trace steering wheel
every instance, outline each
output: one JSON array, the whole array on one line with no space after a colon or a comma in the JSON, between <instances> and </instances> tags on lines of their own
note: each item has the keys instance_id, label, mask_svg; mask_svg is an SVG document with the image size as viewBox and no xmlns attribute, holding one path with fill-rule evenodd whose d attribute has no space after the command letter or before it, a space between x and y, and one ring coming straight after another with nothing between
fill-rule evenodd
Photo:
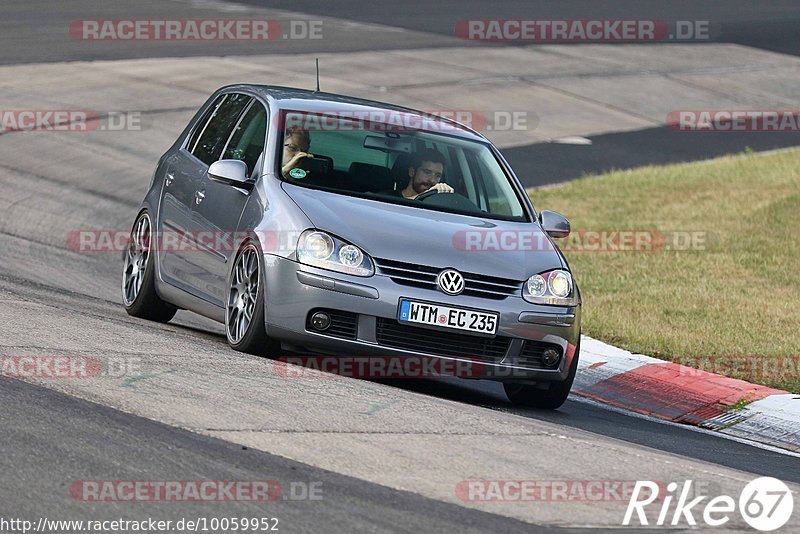
<instances>
[{"instance_id":1,"label":"steering wheel","mask_svg":"<svg viewBox=\"0 0 800 534\"><path fill-rule=\"evenodd\" d=\"M441 193L436 189L430 189L416 197L416 200L422 201L434 205L452 209L456 209L466 211L479 211L478 206L465 196L457 192Z\"/></svg>"},{"instance_id":2,"label":"steering wheel","mask_svg":"<svg viewBox=\"0 0 800 534\"><path fill-rule=\"evenodd\" d=\"M439 190L435 188L432 188L416 196L416 200L423 201L426 199L438 194ZM451 194L453 193L449 193L447 194Z\"/></svg>"}]
</instances>

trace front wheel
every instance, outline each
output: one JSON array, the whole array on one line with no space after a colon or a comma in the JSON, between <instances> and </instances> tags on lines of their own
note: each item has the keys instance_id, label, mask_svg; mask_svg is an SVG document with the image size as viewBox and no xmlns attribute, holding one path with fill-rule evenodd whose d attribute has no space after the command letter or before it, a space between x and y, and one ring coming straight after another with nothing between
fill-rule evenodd
<instances>
[{"instance_id":1,"label":"front wheel","mask_svg":"<svg viewBox=\"0 0 800 534\"><path fill-rule=\"evenodd\" d=\"M128 314L132 316L159 322L165 323L172 319L177 312L177 308L161 299L158 295L155 288L155 258L152 252L152 229L151 220L148 212L144 211L139 216L134 224L124 256L124 261L122 281L122 289L123 303Z\"/></svg>"},{"instance_id":2,"label":"front wheel","mask_svg":"<svg viewBox=\"0 0 800 534\"><path fill-rule=\"evenodd\" d=\"M262 269L261 252L252 242L246 244L237 255L229 279L225 313L226 334L229 345L235 350L252 354L271 356L279 352L280 344L267 336L264 315L264 297L265 285Z\"/></svg>"},{"instance_id":3,"label":"front wheel","mask_svg":"<svg viewBox=\"0 0 800 534\"><path fill-rule=\"evenodd\" d=\"M577 370L580 348L580 341L578 341L568 375L564 381L551 383L549 389L540 389L535 385L526 384L506 383L503 384L508 399L513 403L519 405L545 409L556 409L563 405L568 396L574 381Z\"/></svg>"}]
</instances>

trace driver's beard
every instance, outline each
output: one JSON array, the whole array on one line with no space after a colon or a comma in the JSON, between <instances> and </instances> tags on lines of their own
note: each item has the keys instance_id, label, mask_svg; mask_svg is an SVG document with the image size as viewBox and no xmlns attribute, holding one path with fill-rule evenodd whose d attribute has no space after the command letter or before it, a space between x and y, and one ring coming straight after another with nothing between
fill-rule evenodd
<instances>
[{"instance_id":1,"label":"driver's beard","mask_svg":"<svg viewBox=\"0 0 800 534\"><path fill-rule=\"evenodd\" d=\"M433 183L432 182L429 186L426 182L415 182L414 181L413 186L415 193L419 194L423 193L427 191L431 188L437 184Z\"/></svg>"}]
</instances>

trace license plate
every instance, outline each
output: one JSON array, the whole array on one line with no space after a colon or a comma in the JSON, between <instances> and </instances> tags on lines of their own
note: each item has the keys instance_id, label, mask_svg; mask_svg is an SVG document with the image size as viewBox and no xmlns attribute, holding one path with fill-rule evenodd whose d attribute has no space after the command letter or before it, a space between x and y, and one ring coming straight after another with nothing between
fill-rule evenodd
<instances>
[{"instance_id":1,"label":"license plate","mask_svg":"<svg viewBox=\"0 0 800 534\"><path fill-rule=\"evenodd\" d=\"M404 323L415 323L435 327L461 330L483 334L492 335L496 333L499 321L499 314L468 309L452 307L434 303L400 300L398 320Z\"/></svg>"}]
</instances>

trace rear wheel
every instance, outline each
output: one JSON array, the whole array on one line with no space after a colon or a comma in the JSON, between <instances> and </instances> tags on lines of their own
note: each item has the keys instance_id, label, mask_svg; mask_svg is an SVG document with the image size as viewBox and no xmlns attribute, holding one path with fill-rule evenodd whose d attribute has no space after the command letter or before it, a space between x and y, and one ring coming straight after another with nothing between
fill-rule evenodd
<instances>
[{"instance_id":1,"label":"rear wheel","mask_svg":"<svg viewBox=\"0 0 800 534\"><path fill-rule=\"evenodd\" d=\"M225 312L226 333L229 345L235 350L248 353L269 356L277 354L280 349L280 344L267 336L264 315L264 293L265 289L260 250L252 243L248 243L238 252L230 277Z\"/></svg>"},{"instance_id":2,"label":"rear wheel","mask_svg":"<svg viewBox=\"0 0 800 534\"><path fill-rule=\"evenodd\" d=\"M580 348L580 341L578 341L568 375L564 381L551 383L548 389L543 389L531 384L503 383L504 389L508 398L512 403L524 406L546 409L557 409L566 401L572 386L577 370Z\"/></svg>"},{"instance_id":3,"label":"rear wheel","mask_svg":"<svg viewBox=\"0 0 800 534\"><path fill-rule=\"evenodd\" d=\"M152 247L151 232L152 227L149 215L146 211L140 214L133 226L124 258L122 285L123 303L128 314L132 316L164 323L172 319L177 311L176 307L162 300L157 294L154 283L155 275L155 258L151 251Z\"/></svg>"}]
</instances>

